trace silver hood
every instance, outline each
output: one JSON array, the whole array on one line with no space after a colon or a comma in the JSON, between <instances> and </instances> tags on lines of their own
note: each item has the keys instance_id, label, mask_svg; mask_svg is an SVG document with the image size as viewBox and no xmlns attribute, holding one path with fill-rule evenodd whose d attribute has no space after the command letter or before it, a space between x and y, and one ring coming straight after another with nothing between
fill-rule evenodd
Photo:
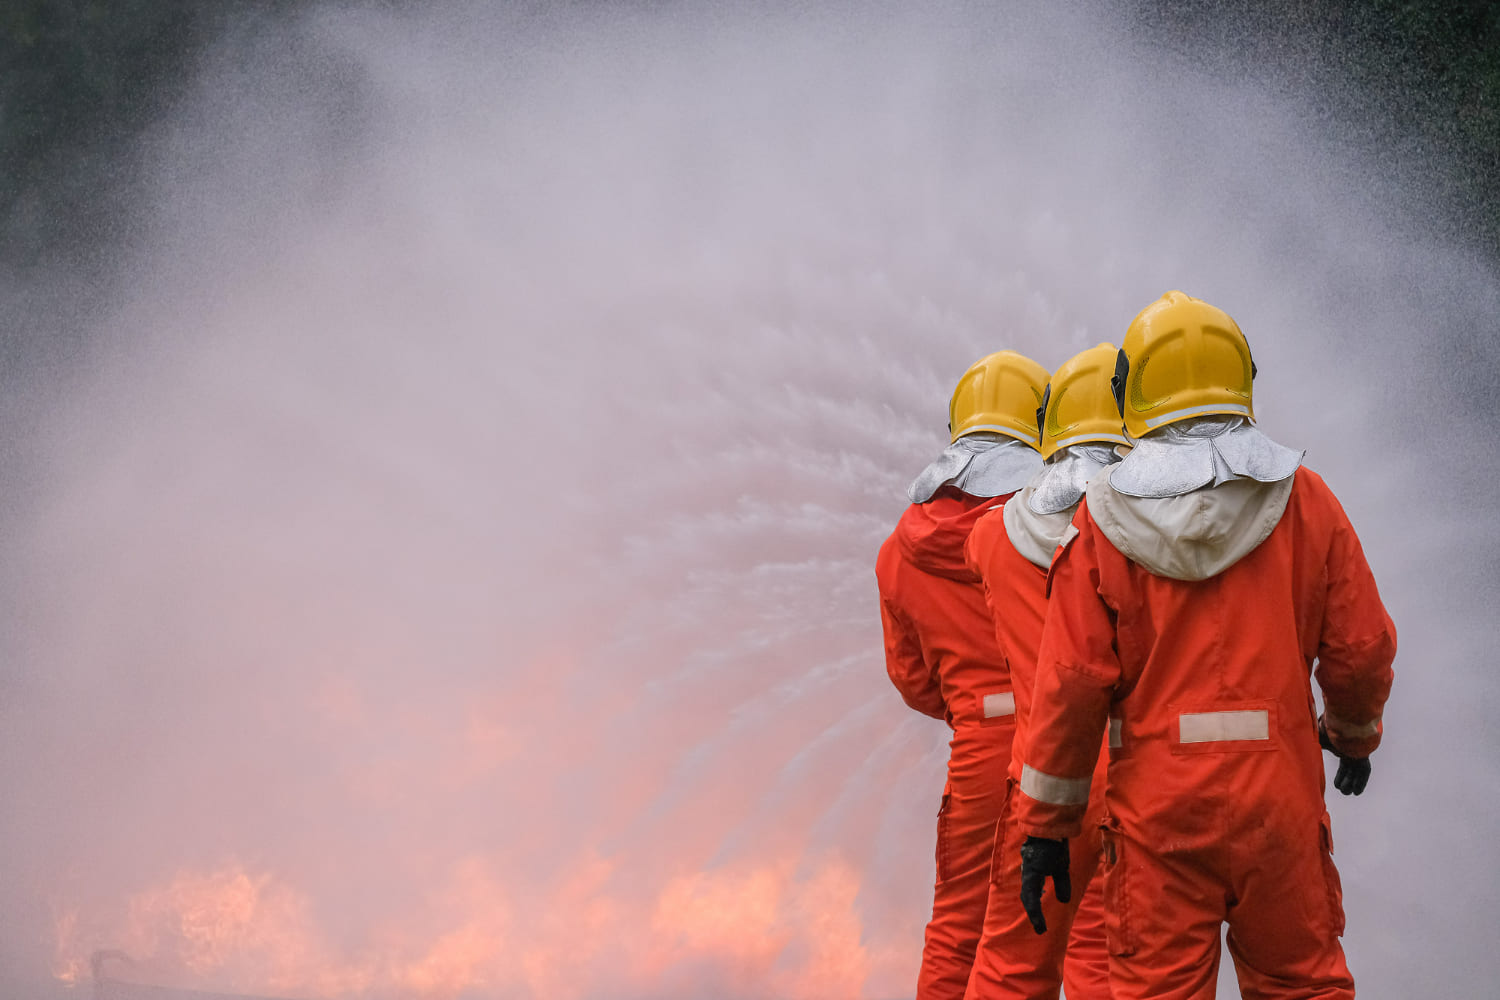
<instances>
[{"instance_id":1,"label":"silver hood","mask_svg":"<svg viewBox=\"0 0 1500 1000\"><path fill-rule=\"evenodd\" d=\"M1085 443L1067 447L1055 453L1048 459L1040 472L1031 479L1027 505L1032 512L1041 515L1070 511L1076 507L1083 495L1089 481L1104 467L1121 461L1112 443Z\"/></svg>"},{"instance_id":2,"label":"silver hood","mask_svg":"<svg viewBox=\"0 0 1500 1000\"><path fill-rule=\"evenodd\" d=\"M1005 504L1002 514L1008 537L1019 554L1038 567L1048 568L1062 535L1070 523L1089 481L1104 468L1119 461L1114 445L1099 443L1086 443L1069 447L1054 454L1032 478L1017 497Z\"/></svg>"},{"instance_id":3,"label":"silver hood","mask_svg":"<svg viewBox=\"0 0 1500 1000\"><path fill-rule=\"evenodd\" d=\"M1241 416L1217 415L1169 425L1134 442L1134 447L1113 472L1111 480L1115 492L1144 499L1180 496L1209 485L1218 486L1238 477L1268 484L1292 477L1305 455L1275 442Z\"/></svg>"},{"instance_id":4,"label":"silver hood","mask_svg":"<svg viewBox=\"0 0 1500 1000\"><path fill-rule=\"evenodd\" d=\"M963 436L951 444L919 474L908 489L908 496L912 503L926 503L944 484L950 484L975 497L993 497L1012 493L1022 488L1041 465L1040 455L1034 448L1016 439L997 434L977 433Z\"/></svg>"}]
</instances>

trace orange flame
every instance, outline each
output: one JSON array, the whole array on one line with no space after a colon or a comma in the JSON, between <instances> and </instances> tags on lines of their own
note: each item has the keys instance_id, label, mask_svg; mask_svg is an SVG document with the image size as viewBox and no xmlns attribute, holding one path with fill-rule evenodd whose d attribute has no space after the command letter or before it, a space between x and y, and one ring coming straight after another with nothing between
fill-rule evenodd
<instances>
[{"instance_id":1,"label":"orange flame","mask_svg":"<svg viewBox=\"0 0 1500 1000\"><path fill-rule=\"evenodd\" d=\"M412 910L428 911L409 926L384 926L350 949L338 950L312 918L311 899L270 875L232 864L208 873L181 872L165 884L132 895L117 922L96 921L86 936L78 909L58 917L56 978L73 983L87 977L87 954L100 945L118 948L132 959L109 967L108 974L141 983L334 1000L355 995L410 1000L450 1000L476 987L559 1000L620 987L688 995L701 992L706 977L730 990L752 991L795 1000L850 1000L860 996L871 965L855 904L857 873L834 861L800 879L789 862L732 870L689 873L670 879L650 900L632 900L608 889L613 866L599 858L584 861L541 912L522 916L486 858L468 858L453 869L448 887Z\"/></svg>"}]
</instances>

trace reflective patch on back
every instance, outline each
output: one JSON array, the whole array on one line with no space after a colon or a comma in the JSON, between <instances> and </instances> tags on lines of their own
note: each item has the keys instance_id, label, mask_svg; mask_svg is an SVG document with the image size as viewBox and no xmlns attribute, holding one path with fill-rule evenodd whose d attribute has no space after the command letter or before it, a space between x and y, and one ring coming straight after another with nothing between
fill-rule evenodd
<instances>
[{"instance_id":1,"label":"reflective patch on back","mask_svg":"<svg viewBox=\"0 0 1500 1000\"><path fill-rule=\"evenodd\" d=\"M1001 692L983 695L983 716L987 719L1015 715L1015 702L1013 692Z\"/></svg>"},{"instance_id":2,"label":"reflective patch on back","mask_svg":"<svg viewBox=\"0 0 1500 1000\"><path fill-rule=\"evenodd\" d=\"M1235 741L1252 741L1269 740L1269 713L1264 710L1229 711L1183 714L1179 716L1179 742L1184 744Z\"/></svg>"}]
</instances>

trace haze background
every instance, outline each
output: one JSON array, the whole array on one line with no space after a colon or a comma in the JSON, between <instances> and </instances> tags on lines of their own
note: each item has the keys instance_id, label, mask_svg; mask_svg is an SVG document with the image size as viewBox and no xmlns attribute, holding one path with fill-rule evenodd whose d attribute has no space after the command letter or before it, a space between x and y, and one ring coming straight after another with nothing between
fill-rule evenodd
<instances>
[{"instance_id":1,"label":"haze background","mask_svg":"<svg viewBox=\"0 0 1500 1000\"><path fill-rule=\"evenodd\" d=\"M1500 829L1495 726L1496 477L1483 449L1494 424L1496 282L1484 144L1431 124L1444 102L1382 104L1371 62L1405 84L1399 60L1325 65L1339 5L1197 18L1183 5L1108 5L536 6L281 3L153 26L160 80L104 87L117 101L13 177L5 221L2 587L11 625L0 636L0 985L39 996L55 974L86 979L93 949L123 949L110 974L143 982L303 997L891 997L911 994L930 894L932 838L947 734L903 707L883 676L871 564L911 478L941 445L951 384L979 354L1012 346L1050 365L1122 331L1135 310L1173 286L1223 305L1247 330L1261 370L1256 408L1271 436L1300 447L1346 502L1402 635L1397 684L1369 793L1331 802L1350 926L1345 943L1363 996L1480 995L1500 970L1489 941L1500 910L1490 846ZM1484 75L1472 72L1474 98L1453 121L1494 122ZM35 130L47 113L12 99L3 120ZM108 19L79 4L73 29L107 35Z\"/></svg>"}]
</instances>

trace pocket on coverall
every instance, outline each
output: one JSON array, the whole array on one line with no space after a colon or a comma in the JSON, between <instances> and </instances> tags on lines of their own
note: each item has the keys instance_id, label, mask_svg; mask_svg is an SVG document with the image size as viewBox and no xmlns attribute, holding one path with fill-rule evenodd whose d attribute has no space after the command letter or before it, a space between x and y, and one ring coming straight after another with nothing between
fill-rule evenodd
<instances>
[{"instance_id":1,"label":"pocket on coverall","mask_svg":"<svg viewBox=\"0 0 1500 1000\"><path fill-rule=\"evenodd\" d=\"M938 814L938 822L936 852L936 874L938 883L946 881L949 876L949 851L948 847L949 831L949 816L951 793L945 789Z\"/></svg>"},{"instance_id":2,"label":"pocket on coverall","mask_svg":"<svg viewBox=\"0 0 1500 1000\"><path fill-rule=\"evenodd\" d=\"M1341 880L1332 858L1333 845L1331 833L1331 819L1326 810L1320 821L1321 856L1325 879L1332 928L1336 936L1343 936L1346 920L1342 903L1342 893Z\"/></svg>"},{"instance_id":3,"label":"pocket on coverall","mask_svg":"<svg viewBox=\"0 0 1500 1000\"><path fill-rule=\"evenodd\" d=\"M1125 856L1125 841L1114 819L1106 819L1100 826L1104 884L1105 928L1109 953L1118 956L1132 956L1138 947L1131 918L1131 896L1127 881L1128 869Z\"/></svg>"},{"instance_id":4,"label":"pocket on coverall","mask_svg":"<svg viewBox=\"0 0 1500 1000\"><path fill-rule=\"evenodd\" d=\"M1016 783L1014 778L1007 777L1005 791L997 819L990 866L989 879L992 889L997 888L1006 883L1006 876L1013 868L1016 876L1015 882L1019 886L1019 846L1017 841L1014 852L1011 850L1013 837L1011 833L1009 819L1011 811L1014 807L1013 797Z\"/></svg>"}]
</instances>

